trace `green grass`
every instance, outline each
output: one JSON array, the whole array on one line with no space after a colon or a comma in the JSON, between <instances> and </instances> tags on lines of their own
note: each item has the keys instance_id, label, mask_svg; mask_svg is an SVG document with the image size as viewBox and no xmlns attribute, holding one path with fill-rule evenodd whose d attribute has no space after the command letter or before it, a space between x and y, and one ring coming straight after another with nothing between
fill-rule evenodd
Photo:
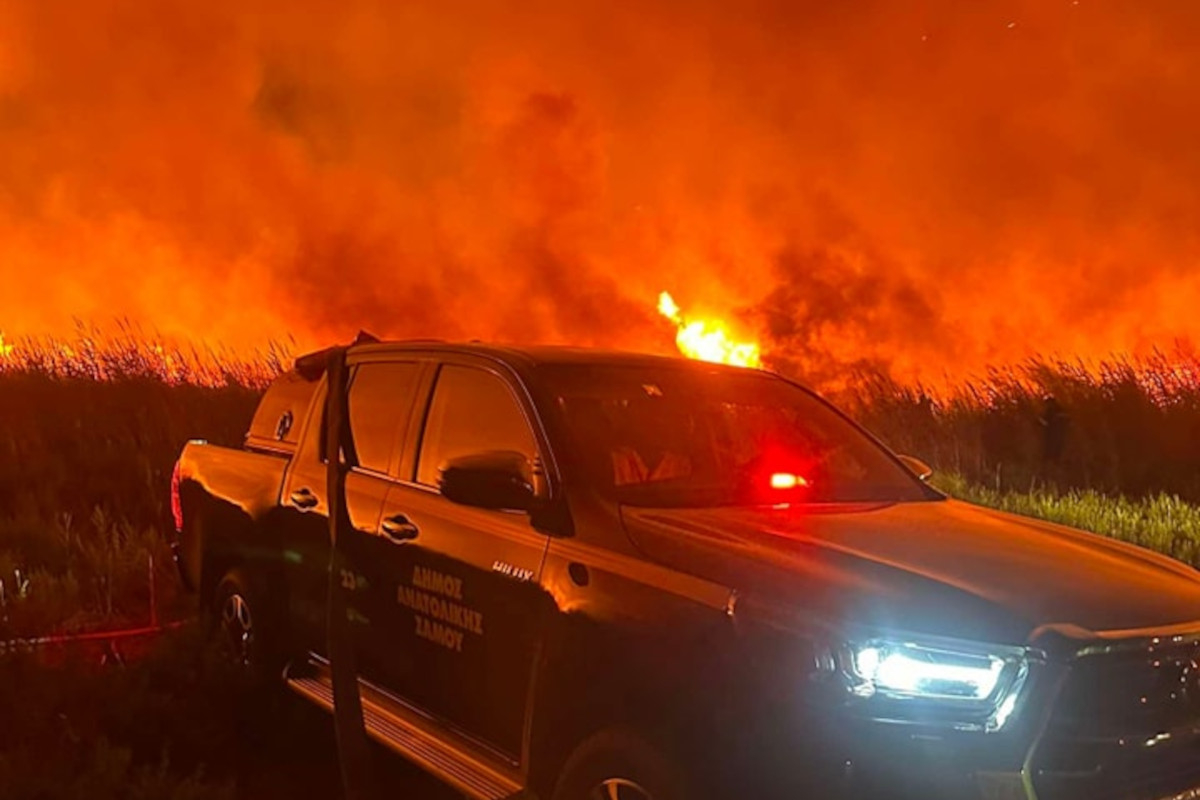
<instances>
[{"instance_id":1,"label":"green grass","mask_svg":"<svg viewBox=\"0 0 1200 800\"><path fill-rule=\"evenodd\" d=\"M1200 506L1185 502L1176 496L1161 494L1136 499L1109 496L1090 489L1080 489L1063 492L1045 488L1036 488L1025 492L990 488L968 481L959 474L935 475L934 485L955 498L999 510L1023 515L1090 531L1154 550L1200 568Z\"/></svg>"}]
</instances>

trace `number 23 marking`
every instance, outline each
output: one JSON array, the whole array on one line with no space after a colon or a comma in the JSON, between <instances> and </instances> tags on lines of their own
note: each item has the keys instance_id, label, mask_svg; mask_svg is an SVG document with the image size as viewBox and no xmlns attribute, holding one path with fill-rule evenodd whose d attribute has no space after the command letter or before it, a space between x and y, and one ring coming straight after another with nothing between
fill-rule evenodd
<instances>
[{"instance_id":1,"label":"number 23 marking","mask_svg":"<svg viewBox=\"0 0 1200 800\"><path fill-rule=\"evenodd\" d=\"M353 591L361 588L365 590L367 583L365 577L361 576L357 576L350 570L342 569L340 571L341 587L345 589Z\"/></svg>"}]
</instances>

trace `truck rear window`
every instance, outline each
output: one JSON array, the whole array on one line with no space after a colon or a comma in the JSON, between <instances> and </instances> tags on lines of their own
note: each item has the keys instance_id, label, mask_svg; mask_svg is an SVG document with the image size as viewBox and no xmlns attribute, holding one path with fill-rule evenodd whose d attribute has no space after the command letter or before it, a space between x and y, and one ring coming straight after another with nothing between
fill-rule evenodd
<instances>
[{"instance_id":1,"label":"truck rear window","mask_svg":"<svg viewBox=\"0 0 1200 800\"><path fill-rule=\"evenodd\" d=\"M277 450L294 450L298 440L300 424L317 386L316 382L307 380L295 372L288 372L276 379L267 390L259 404L246 437L247 447Z\"/></svg>"}]
</instances>

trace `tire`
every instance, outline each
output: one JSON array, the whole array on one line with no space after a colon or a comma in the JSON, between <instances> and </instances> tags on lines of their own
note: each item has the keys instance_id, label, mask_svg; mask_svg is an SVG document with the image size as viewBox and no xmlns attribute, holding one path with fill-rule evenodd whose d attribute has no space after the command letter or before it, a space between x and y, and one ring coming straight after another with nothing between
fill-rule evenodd
<instances>
[{"instance_id":1,"label":"tire","mask_svg":"<svg viewBox=\"0 0 1200 800\"><path fill-rule=\"evenodd\" d=\"M565 763L552 796L552 800L702 800L679 760L671 757L666 750L653 745L638 733L625 729L607 729L592 736L579 745Z\"/></svg>"},{"instance_id":2,"label":"tire","mask_svg":"<svg viewBox=\"0 0 1200 800\"><path fill-rule=\"evenodd\" d=\"M282 663L273 644L277 631L273 630L277 621L252 582L241 569L232 569L220 580L214 593L210 616L212 630L223 656L257 684L276 683L281 675Z\"/></svg>"}]
</instances>

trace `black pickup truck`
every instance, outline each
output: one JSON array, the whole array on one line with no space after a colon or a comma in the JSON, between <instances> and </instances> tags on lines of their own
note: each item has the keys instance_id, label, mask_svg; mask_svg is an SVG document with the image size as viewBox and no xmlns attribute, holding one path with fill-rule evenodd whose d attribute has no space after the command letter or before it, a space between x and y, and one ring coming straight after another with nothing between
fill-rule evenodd
<instances>
[{"instance_id":1,"label":"black pickup truck","mask_svg":"<svg viewBox=\"0 0 1200 800\"><path fill-rule=\"evenodd\" d=\"M346 351L348 443L339 449L349 527L341 542L346 568L331 571L325 427L327 374L308 365L280 377L264 395L242 450L190 443L177 463L174 497L181 570L255 665L265 665L298 693L330 709L334 706L325 627L329 592L343 592L364 724L371 736L474 798L677 800L701 798L951 798L955 800L1182 800L1200 797L1200 575L1185 565L1119 542L950 500L924 483L927 468L890 451L809 390L773 374L670 358L571 349L404 342L356 344Z\"/></svg>"}]
</instances>

